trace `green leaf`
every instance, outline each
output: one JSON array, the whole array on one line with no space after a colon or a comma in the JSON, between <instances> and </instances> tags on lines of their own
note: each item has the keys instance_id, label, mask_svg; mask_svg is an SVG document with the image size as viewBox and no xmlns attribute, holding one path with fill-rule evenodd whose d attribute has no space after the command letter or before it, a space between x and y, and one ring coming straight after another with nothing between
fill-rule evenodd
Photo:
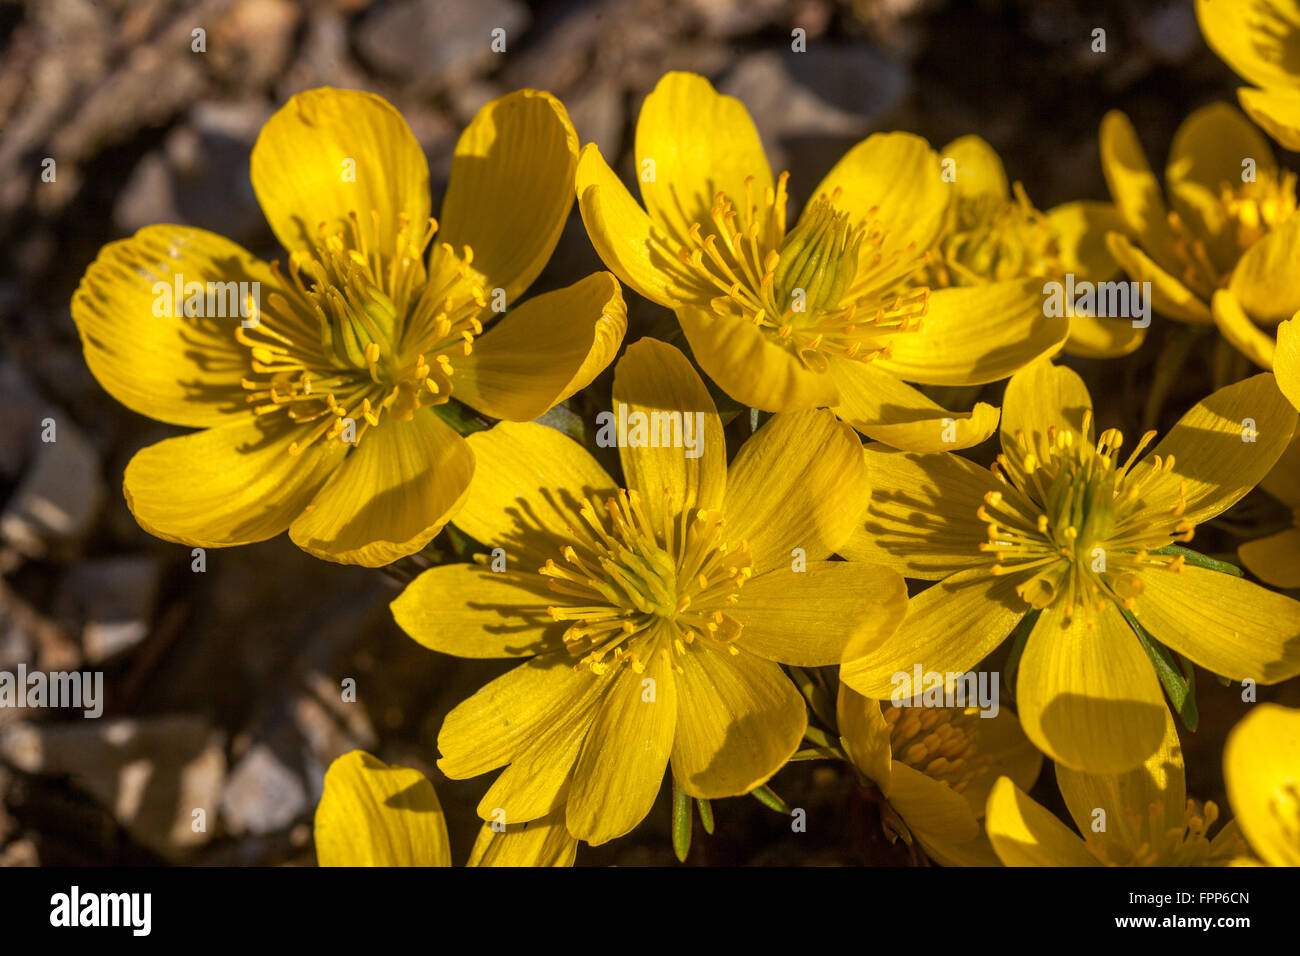
<instances>
[{"instance_id":1,"label":"green leaf","mask_svg":"<svg viewBox=\"0 0 1300 956\"><path fill-rule=\"evenodd\" d=\"M789 758L789 762L797 762L826 759L839 760L847 760L846 755L838 748L833 749L825 747L816 746L799 750Z\"/></svg>"},{"instance_id":2,"label":"green leaf","mask_svg":"<svg viewBox=\"0 0 1300 956\"><path fill-rule=\"evenodd\" d=\"M1184 726L1190 731L1195 732L1199 723L1199 715L1195 700L1195 687L1194 676L1188 676L1180 672L1171 652L1146 631L1131 612L1121 609L1122 613L1155 666L1160 681L1175 711L1179 716ZM1190 670L1190 661L1186 666Z\"/></svg>"},{"instance_id":3,"label":"green leaf","mask_svg":"<svg viewBox=\"0 0 1300 956\"><path fill-rule=\"evenodd\" d=\"M489 421L479 416L466 406L453 399L431 407L431 411L462 435L467 435L477 431L485 430L491 427Z\"/></svg>"},{"instance_id":4,"label":"green leaf","mask_svg":"<svg viewBox=\"0 0 1300 956\"><path fill-rule=\"evenodd\" d=\"M1177 545L1170 545L1150 552L1154 554L1165 555L1181 555L1189 565L1228 574L1237 577L1244 577L1244 570L1233 564L1211 558L1205 555Z\"/></svg>"},{"instance_id":5,"label":"green leaf","mask_svg":"<svg viewBox=\"0 0 1300 956\"><path fill-rule=\"evenodd\" d=\"M675 855L680 862L685 862L690 850L692 831L692 813L690 797L681 789L674 777L673 782L672 839Z\"/></svg>"},{"instance_id":6,"label":"green leaf","mask_svg":"<svg viewBox=\"0 0 1300 956\"><path fill-rule=\"evenodd\" d=\"M1033 609L1026 613L1010 636L1011 645L1006 662L1003 667L1004 683L1006 691L1014 699L1017 672L1020 661L1029 636L1041 614L1041 610Z\"/></svg>"},{"instance_id":7,"label":"green leaf","mask_svg":"<svg viewBox=\"0 0 1300 956\"><path fill-rule=\"evenodd\" d=\"M712 835L714 832L714 818L709 800L697 798L696 803L699 810L703 828L707 834Z\"/></svg>"},{"instance_id":8,"label":"green leaf","mask_svg":"<svg viewBox=\"0 0 1300 956\"><path fill-rule=\"evenodd\" d=\"M792 665L789 669L791 676L800 692L806 699L815 716L829 728L836 729L836 710L834 702L816 670L806 670Z\"/></svg>"},{"instance_id":9,"label":"green leaf","mask_svg":"<svg viewBox=\"0 0 1300 956\"><path fill-rule=\"evenodd\" d=\"M768 786L764 785L753 790L749 793L770 809L787 816L791 813L787 804L772 790Z\"/></svg>"}]
</instances>

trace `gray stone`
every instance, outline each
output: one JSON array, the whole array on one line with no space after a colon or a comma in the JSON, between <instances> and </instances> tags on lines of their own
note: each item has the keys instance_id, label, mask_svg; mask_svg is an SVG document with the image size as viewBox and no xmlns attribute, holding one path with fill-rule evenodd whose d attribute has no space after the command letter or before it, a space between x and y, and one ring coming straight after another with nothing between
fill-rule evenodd
<instances>
[{"instance_id":1,"label":"gray stone","mask_svg":"<svg viewBox=\"0 0 1300 956\"><path fill-rule=\"evenodd\" d=\"M520 40L530 20L527 8L513 0L407 0L387 5L363 20L356 35L360 56L372 67L386 74L409 81L424 89L442 88L463 82L477 73L487 71ZM492 31L499 28L505 30L506 53L496 53L492 49Z\"/></svg>"},{"instance_id":2,"label":"gray stone","mask_svg":"<svg viewBox=\"0 0 1300 956\"><path fill-rule=\"evenodd\" d=\"M301 776L282 761L270 747L258 742L252 746L234 766L221 798L221 814L228 828L237 835L246 834L263 835L287 828L309 809L307 789Z\"/></svg>"},{"instance_id":3,"label":"gray stone","mask_svg":"<svg viewBox=\"0 0 1300 956\"><path fill-rule=\"evenodd\" d=\"M88 531L103 503L105 488L100 472L100 456L67 414L55 412L49 415L55 426L54 442L40 441L30 467L0 516L0 536L17 550L30 558L40 558L74 549ZM32 421L29 426L39 438L43 426L41 421Z\"/></svg>"},{"instance_id":4,"label":"gray stone","mask_svg":"<svg viewBox=\"0 0 1300 956\"><path fill-rule=\"evenodd\" d=\"M26 773L70 776L76 785L100 802L138 841L171 859L211 839L226 767L223 735L200 717L185 715L104 721L80 720L63 723L19 723L0 730L0 757Z\"/></svg>"}]
</instances>

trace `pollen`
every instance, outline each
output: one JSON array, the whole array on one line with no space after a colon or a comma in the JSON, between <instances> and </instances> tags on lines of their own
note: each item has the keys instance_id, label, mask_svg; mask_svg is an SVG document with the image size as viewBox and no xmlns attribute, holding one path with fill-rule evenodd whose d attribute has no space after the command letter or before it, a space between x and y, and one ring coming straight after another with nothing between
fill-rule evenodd
<instances>
[{"instance_id":1,"label":"pollen","mask_svg":"<svg viewBox=\"0 0 1300 956\"><path fill-rule=\"evenodd\" d=\"M683 243L673 249L685 283L696 288L716 315L745 318L815 371L825 371L831 355L866 363L886 353L891 336L920 329L929 304L929 288L904 281L909 274L920 274L927 261L926 251L913 248L881 253L887 235L874 209L856 223L839 205L840 190L813 198L793 229L787 232L788 172L781 173L775 186L759 192L754 177L747 178L743 197L720 192L714 198L707 221L692 223Z\"/></svg>"},{"instance_id":2,"label":"pollen","mask_svg":"<svg viewBox=\"0 0 1300 956\"><path fill-rule=\"evenodd\" d=\"M977 709L884 706L883 715L890 729L890 741L893 758L947 785L958 793L963 792L977 776L989 766L989 757L979 754L980 717Z\"/></svg>"},{"instance_id":3,"label":"pollen","mask_svg":"<svg viewBox=\"0 0 1300 956\"><path fill-rule=\"evenodd\" d=\"M1042 439L1037 453L1025 433L1018 433L992 469L1004 489L987 493L976 515L987 524L987 539L977 546L992 558L994 574L1019 576L1016 591L1026 603L1039 610L1062 600L1067 618L1080 613L1094 627L1097 613L1113 603L1129 611L1141 599L1146 574L1182 571L1182 557L1153 553L1173 543L1191 541L1195 526L1185 517L1186 495L1182 480L1172 475L1173 459L1155 456L1152 462L1133 467L1157 434L1147 431L1121 465L1119 455L1125 439L1117 429L1107 429L1094 443L1091 411L1084 413L1081 433L1053 426Z\"/></svg>"},{"instance_id":4,"label":"pollen","mask_svg":"<svg viewBox=\"0 0 1300 956\"><path fill-rule=\"evenodd\" d=\"M550 620L566 625L560 638L579 668L599 675L612 665L629 664L633 669L659 652L678 671L678 658L703 646L733 654L742 627L728 612L753 569L746 543L728 543L724 538L724 522L719 512L704 508L656 523L650 516L638 491L621 490L605 499L583 498L579 508L580 525L568 528L568 541L555 543L557 557L546 560L535 573L519 572L519 576L550 591L559 599L545 610Z\"/></svg>"},{"instance_id":5,"label":"pollen","mask_svg":"<svg viewBox=\"0 0 1300 956\"><path fill-rule=\"evenodd\" d=\"M376 211L365 217L351 211L344 229L332 233L322 224L313 248L292 252L285 266L271 264L277 287L255 313L256 319L235 329L235 339L248 350L249 372L243 381L246 402L259 417L281 416L301 430L288 449L295 456L318 440L344 439L354 444L386 415L391 421L408 421L419 408L449 400L455 359L469 354L474 338L483 331L479 316L487 304L479 275L471 268L473 250L432 243L439 227L435 219L417 225L404 216L397 225L392 255L381 255L379 238L383 227Z\"/></svg>"}]
</instances>

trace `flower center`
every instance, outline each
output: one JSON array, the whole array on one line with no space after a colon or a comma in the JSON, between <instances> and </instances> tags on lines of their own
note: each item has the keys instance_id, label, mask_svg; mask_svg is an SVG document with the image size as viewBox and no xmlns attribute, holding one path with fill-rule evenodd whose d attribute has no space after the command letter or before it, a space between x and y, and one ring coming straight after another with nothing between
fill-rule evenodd
<instances>
[{"instance_id":1,"label":"flower center","mask_svg":"<svg viewBox=\"0 0 1300 956\"><path fill-rule=\"evenodd\" d=\"M1095 626L1094 611L1102 611L1110 600L1129 610L1143 591L1142 574L1152 567L1181 571L1183 557L1151 553L1176 541L1191 541L1195 525L1186 518L1185 481L1169 477L1175 460L1156 456L1152 466L1132 475L1132 466L1157 433L1147 432L1122 466L1117 463L1124 436L1116 429L1107 429L1093 446L1091 410L1084 412L1082 434L1052 426L1037 450L1020 431L1011 446L992 467L1007 489L987 493L976 515L986 523L988 540L978 546L993 556L992 574L1024 574L1016 592L1030 605L1041 610L1058 599L1064 600L1067 618L1083 607L1089 626ZM1153 483L1179 480L1176 506L1163 512L1147 506L1141 492Z\"/></svg>"},{"instance_id":2,"label":"flower center","mask_svg":"<svg viewBox=\"0 0 1300 956\"><path fill-rule=\"evenodd\" d=\"M341 438L355 444L368 427L378 426L382 411L397 421L409 420L418 408L447 401L451 394L452 357L469 355L474 337L483 331L478 317L487 303L477 276L471 268L473 253L467 246L459 257L448 243L433 247L426 264L425 254L439 226L432 218L419 230L403 215L396 236L395 253L389 260L378 253L379 216L373 212L368 226L352 211L346 232L326 233L323 225L316 246L289 255L287 282L278 262L271 265L280 291L270 293L251 327L235 329L235 338L249 350L250 374L242 380L248 402L259 417L280 414L305 427L301 438L289 446L295 455L316 440Z\"/></svg>"},{"instance_id":3,"label":"flower center","mask_svg":"<svg viewBox=\"0 0 1300 956\"><path fill-rule=\"evenodd\" d=\"M1103 841L1094 833L1085 834L1085 843L1092 854L1108 866L1196 866L1223 865L1245 851L1245 846L1238 836L1212 847L1208 832L1219 818L1219 809L1213 801L1200 802L1188 799L1181 826L1166 827L1164 800L1155 800L1148 806L1145 819L1135 808L1125 807L1120 822L1111 821L1111 826L1120 826L1125 839Z\"/></svg>"},{"instance_id":4,"label":"flower center","mask_svg":"<svg viewBox=\"0 0 1300 956\"><path fill-rule=\"evenodd\" d=\"M722 539L723 520L719 512L702 509L655 526L648 517L637 491L620 491L602 502L584 498L580 510L585 527L569 529L571 540L560 548L561 562L549 558L537 572L552 592L568 598L570 602L546 608L551 620L569 622L562 639L580 668L589 667L595 675L605 672L610 659L616 665L627 661L640 674L648 654L658 651L672 664L672 653L683 654L698 641L733 654L742 626L725 611L739 600L738 590L752 573L752 563L745 542L733 548Z\"/></svg>"},{"instance_id":5,"label":"flower center","mask_svg":"<svg viewBox=\"0 0 1300 956\"><path fill-rule=\"evenodd\" d=\"M797 355L813 371L825 371L830 354L868 362L887 350L892 333L919 329L928 304L928 287L903 288L902 280L893 279L903 255L914 258L913 273L925 265L926 251L880 253L886 235L873 210L856 226L835 206L840 191L814 199L790 234L786 235L787 172L781 173L776 186L757 197L753 177L747 178L745 196L738 203L722 191L716 195L707 226L696 222L688 230L688 242L675 250L691 281L713 297L709 304L716 315L745 317Z\"/></svg>"},{"instance_id":6,"label":"flower center","mask_svg":"<svg viewBox=\"0 0 1300 956\"><path fill-rule=\"evenodd\" d=\"M1251 245L1295 215L1297 210L1297 174L1284 170L1258 169L1255 182L1220 185L1218 215L1224 222L1223 229L1235 247L1228 262L1216 262L1203 237L1175 211L1170 211L1167 218L1173 237L1168 251L1182 268L1178 278L1201 297L1207 299L1219 288L1226 285L1239 258Z\"/></svg>"},{"instance_id":7,"label":"flower center","mask_svg":"<svg viewBox=\"0 0 1300 956\"><path fill-rule=\"evenodd\" d=\"M889 727L892 758L949 785L957 793L963 792L973 779L983 771L989 762L988 755L978 755L979 719L977 710L969 712L954 708L885 706L882 710Z\"/></svg>"},{"instance_id":8,"label":"flower center","mask_svg":"<svg viewBox=\"0 0 1300 956\"><path fill-rule=\"evenodd\" d=\"M1032 205L1020 182L1013 186L1014 198L1009 200L987 194L958 201L953 230L941 244L940 255L930 266L923 278L932 286L974 285L1030 277L1058 275L1065 271L1060 259L1057 234L1046 217Z\"/></svg>"}]
</instances>

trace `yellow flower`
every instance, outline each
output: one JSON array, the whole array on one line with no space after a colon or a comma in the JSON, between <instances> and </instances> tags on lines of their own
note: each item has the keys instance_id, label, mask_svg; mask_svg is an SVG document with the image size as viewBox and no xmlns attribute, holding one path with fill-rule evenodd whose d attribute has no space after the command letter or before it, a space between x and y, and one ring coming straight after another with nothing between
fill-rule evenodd
<instances>
[{"instance_id":1,"label":"yellow flower","mask_svg":"<svg viewBox=\"0 0 1300 956\"><path fill-rule=\"evenodd\" d=\"M1237 95L1244 110L1282 146L1289 150L1300 150L1300 69L1297 65L1295 51L1300 42L1300 5L1294 0L1266 0L1262 2L1222 2L1218 0L1196 0L1196 10L1201 29L1209 46L1238 74L1260 88L1240 88Z\"/></svg>"},{"instance_id":2,"label":"yellow flower","mask_svg":"<svg viewBox=\"0 0 1300 956\"><path fill-rule=\"evenodd\" d=\"M841 683L837 706L838 727L842 746L857 770L877 789L931 858L945 865L999 865L978 821L984 816L986 799L997 776L1007 775L1025 790L1032 786L1041 768L1042 757L1021 731L1014 714L1002 708L992 717L981 717L978 707L922 707L919 699L885 708Z\"/></svg>"},{"instance_id":3,"label":"yellow flower","mask_svg":"<svg viewBox=\"0 0 1300 956\"><path fill-rule=\"evenodd\" d=\"M1300 588L1300 439L1294 440L1259 486L1291 510L1291 527L1243 544L1237 550L1242 562L1253 574L1272 586L1285 589Z\"/></svg>"},{"instance_id":4,"label":"yellow flower","mask_svg":"<svg viewBox=\"0 0 1300 956\"><path fill-rule=\"evenodd\" d=\"M942 158L954 163L955 193L947 222L929 266L914 282L936 288L986 285L990 283L1035 277L1059 281L1068 273L1080 282L1103 282L1112 279L1119 267L1104 245L1106 232L1125 228L1113 204L1094 201L1078 201L1062 204L1044 213L1034 207L1020 183L1010 185L1001 160L991 146L979 136L968 135L951 142L940 151ZM1130 322L1078 313L1070 319L1070 336L1063 348L1073 355L1102 358L1125 355L1140 347L1146 332ZM1041 302L1042 290L1032 288L1028 291Z\"/></svg>"},{"instance_id":5,"label":"yellow flower","mask_svg":"<svg viewBox=\"0 0 1300 956\"><path fill-rule=\"evenodd\" d=\"M775 416L727 464L723 428L706 388L680 351L647 338L628 349L614 375L614 411L630 424L619 450L627 491L618 485L584 448L541 425L504 423L468 438L481 466L456 526L493 551L478 563L442 566L423 572L392 604L397 623L428 648L464 657L511 657L527 659L452 710L440 731L441 770L452 778L472 777L508 765L479 804L480 817L521 823L562 808L571 835L595 845L627 833L644 818L658 794L667 763L684 792L701 799L740 795L764 783L797 750L806 726L806 705L779 662L802 666L833 665L878 641L895 628L906 608L903 578L885 569L826 560L850 532L869 496L859 439L825 409ZM698 442L694 449L667 446L671 417ZM658 447L643 443L655 433L631 429L658 420Z\"/></svg>"},{"instance_id":6,"label":"yellow flower","mask_svg":"<svg viewBox=\"0 0 1300 956\"><path fill-rule=\"evenodd\" d=\"M1229 800L1247 842L1264 861L1275 866L1300 866L1300 711L1271 704L1260 704L1229 733L1224 752L1224 770Z\"/></svg>"},{"instance_id":7,"label":"yellow flower","mask_svg":"<svg viewBox=\"0 0 1300 956\"><path fill-rule=\"evenodd\" d=\"M1133 281L1150 282L1153 309L1180 322L1215 326L1234 347L1265 370L1273 368L1275 345L1274 327L1300 310L1300 217L1297 213L1296 175L1278 166L1267 141L1236 108L1223 104L1212 104L1193 113L1181 124L1172 142L1165 180L1169 208L1128 118L1120 112L1107 113L1101 125L1101 160L1110 192L1135 242L1118 231L1107 234L1108 248Z\"/></svg>"},{"instance_id":8,"label":"yellow flower","mask_svg":"<svg viewBox=\"0 0 1300 956\"><path fill-rule=\"evenodd\" d=\"M105 247L88 269L71 304L87 361L100 384L128 407L161 421L204 430L146 447L126 466L125 499L141 526L159 538L213 548L264 540L285 531L306 552L333 561L379 566L424 547L462 501L475 465L467 444L433 409L452 395L492 417L531 420L588 383L615 355L625 327L625 308L614 276L600 272L566 289L536 297L484 329L499 306L513 305L548 260L571 206L578 141L562 105L548 94L527 89L495 100L482 109L458 142L440 225L430 218L429 172L422 150L398 112L383 99L365 92L319 89L296 95L267 122L251 154L252 184L275 234L289 252L287 269L263 262L223 237L188 226L156 225Z\"/></svg>"},{"instance_id":9,"label":"yellow flower","mask_svg":"<svg viewBox=\"0 0 1300 956\"><path fill-rule=\"evenodd\" d=\"M692 73L668 73L643 103L636 130L636 171L644 206L639 205L591 143L582 150L576 182L583 222L600 257L623 281L654 302L674 310L699 366L731 397L754 408L780 412L827 406L868 436L917 451L970 447L995 429L998 410L982 402L970 413L948 412L905 383L971 385L1003 379L1037 356L1056 351L1068 334L1068 319L1044 316L1040 281L1017 279L975 287L931 290L912 281L922 273L945 222L952 189L943 179L938 157L923 139L906 133L874 134L850 151L822 181L794 227L787 230L787 172L774 179L753 123L743 105Z\"/></svg>"},{"instance_id":10,"label":"yellow flower","mask_svg":"<svg viewBox=\"0 0 1300 956\"><path fill-rule=\"evenodd\" d=\"M1159 749L1140 766L1123 774L1091 775L1056 765L1056 778L1066 806L1082 838L1029 796L1009 777L998 779L988 798L985 829L997 855L1006 866L1212 866L1236 862L1246 849L1235 824L1229 822L1211 839L1208 833L1218 819L1219 809L1212 801L1201 804L1187 798L1183 758L1173 718L1169 715Z\"/></svg>"},{"instance_id":11,"label":"yellow flower","mask_svg":"<svg viewBox=\"0 0 1300 956\"><path fill-rule=\"evenodd\" d=\"M315 842L319 866L451 867L452 863L445 817L432 783L417 770L389 765L362 751L353 751L334 760L325 775L323 793L315 815ZM569 866L574 860L577 845L558 820L540 820L495 832L490 824L483 825L468 862L469 866Z\"/></svg>"},{"instance_id":12,"label":"yellow flower","mask_svg":"<svg viewBox=\"0 0 1300 956\"><path fill-rule=\"evenodd\" d=\"M1144 459L1155 432L1146 433L1124 459L1121 433L1109 428L1094 442L1091 397L1075 372L1043 361L1015 375L1007 387L1001 425L1002 455L986 470L957 455L915 455L872 444L865 451L872 501L859 527L839 553L940 583L911 598L908 615L896 634L864 657L841 667L841 679L863 695L885 700L918 662L926 673L961 674L974 668L1013 632L1031 610L1038 613L1019 659L1015 702L1025 731L1038 747L1061 764L1096 773L1120 773L1134 768L1156 750L1164 730L1166 708L1154 659L1163 650L1139 636L1134 626L1215 674L1272 684L1300 673L1300 603L1235 576L1197 566L1200 556L1168 549L1240 499L1266 475L1291 439L1298 416L1265 373L1225 388L1197 404Z\"/></svg>"}]
</instances>

